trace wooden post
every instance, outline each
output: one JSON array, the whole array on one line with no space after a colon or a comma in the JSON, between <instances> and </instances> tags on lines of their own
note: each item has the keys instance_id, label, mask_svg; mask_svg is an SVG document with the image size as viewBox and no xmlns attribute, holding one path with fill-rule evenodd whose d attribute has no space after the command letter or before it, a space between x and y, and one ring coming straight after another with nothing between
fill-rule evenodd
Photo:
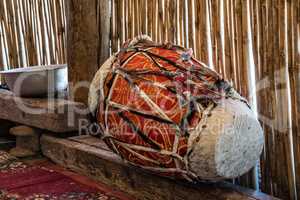
<instances>
[{"instance_id":1,"label":"wooden post","mask_svg":"<svg viewBox=\"0 0 300 200\"><path fill-rule=\"evenodd\" d=\"M17 126L10 129L10 134L16 136L16 147L10 150L10 154L16 157L27 157L35 155L40 151L40 130L26 126Z\"/></svg>"},{"instance_id":2,"label":"wooden post","mask_svg":"<svg viewBox=\"0 0 300 200\"><path fill-rule=\"evenodd\" d=\"M87 103L88 95L88 87L94 75L103 62L108 58L109 54L110 17L110 0L91 0L87 1L83 0L68 0L66 5L67 17L67 56L69 72L70 93L73 100L80 102Z\"/></svg>"},{"instance_id":3,"label":"wooden post","mask_svg":"<svg viewBox=\"0 0 300 200\"><path fill-rule=\"evenodd\" d=\"M2 49L2 36L3 32L2 34L3 31L2 31L0 26L0 70L1 72L4 68L3 52ZM1 78L0 81L1 83Z\"/></svg>"},{"instance_id":4,"label":"wooden post","mask_svg":"<svg viewBox=\"0 0 300 200\"><path fill-rule=\"evenodd\" d=\"M4 70L4 63L3 54L4 52L2 50L2 37L3 31L0 26L0 71ZM3 76L0 75L0 84L3 84L4 83L4 79Z\"/></svg>"}]
</instances>

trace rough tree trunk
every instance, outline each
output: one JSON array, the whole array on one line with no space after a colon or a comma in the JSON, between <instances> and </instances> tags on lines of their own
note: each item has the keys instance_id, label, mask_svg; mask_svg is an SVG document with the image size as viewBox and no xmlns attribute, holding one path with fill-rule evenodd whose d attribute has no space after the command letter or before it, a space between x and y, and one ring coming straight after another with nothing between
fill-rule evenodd
<instances>
[{"instance_id":1,"label":"rough tree trunk","mask_svg":"<svg viewBox=\"0 0 300 200\"><path fill-rule=\"evenodd\" d=\"M66 8L67 18L67 54L69 71L70 95L76 101L87 103L88 95L88 87L94 75L103 62L109 57L109 45L110 23L110 0L90 0L86 1L80 0L67 0Z\"/></svg>"}]
</instances>

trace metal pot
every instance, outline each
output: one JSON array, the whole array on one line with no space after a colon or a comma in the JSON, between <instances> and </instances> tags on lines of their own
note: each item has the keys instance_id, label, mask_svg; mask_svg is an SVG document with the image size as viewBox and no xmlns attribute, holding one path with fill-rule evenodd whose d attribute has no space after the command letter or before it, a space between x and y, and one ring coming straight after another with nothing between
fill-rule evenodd
<instances>
[{"instance_id":1,"label":"metal pot","mask_svg":"<svg viewBox=\"0 0 300 200\"><path fill-rule=\"evenodd\" d=\"M67 65L47 65L45 66L37 66L22 68L13 69L0 72L0 74L4 76L5 81L11 91L13 91L15 95L25 97L40 97L53 95L59 92L66 90L68 86L68 76Z\"/></svg>"}]
</instances>

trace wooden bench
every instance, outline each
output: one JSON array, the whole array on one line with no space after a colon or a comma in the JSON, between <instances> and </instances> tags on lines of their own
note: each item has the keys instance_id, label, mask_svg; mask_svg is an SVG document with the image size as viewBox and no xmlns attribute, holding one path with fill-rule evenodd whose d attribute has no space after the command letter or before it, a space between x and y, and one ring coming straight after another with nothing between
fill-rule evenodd
<instances>
[{"instance_id":1,"label":"wooden bench","mask_svg":"<svg viewBox=\"0 0 300 200\"><path fill-rule=\"evenodd\" d=\"M104 142L97 138L89 136L81 136L65 139L61 139L48 135L43 135L41 139L41 146L43 154L55 162L61 165L105 183L128 193L138 199L161 200L199 200L203 199L208 200L230 200L248 200L261 199L259 200L276 199L272 197L255 191L242 188L232 184L223 182L219 183L204 183L195 185L184 181L177 181L162 177L157 176L138 168L125 164L118 156L108 149Z\"/></svg>"}]
</instances>

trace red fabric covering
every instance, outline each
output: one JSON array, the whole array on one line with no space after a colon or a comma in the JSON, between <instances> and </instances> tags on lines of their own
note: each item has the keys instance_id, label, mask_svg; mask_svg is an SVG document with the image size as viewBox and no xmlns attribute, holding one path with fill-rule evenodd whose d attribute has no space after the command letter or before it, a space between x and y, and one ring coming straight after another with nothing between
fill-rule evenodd
<instances>
[{"instance_id":1,"label":"red fabric covering","mask_svg":"<svg viewBox=\"0 0 300 200\"><path fill-rule=\"evenodd\" d=\"M48 163L46 164L36 164L31 167L20 162L15 161L3 168L0 168L0 200L20 199L31 200L35 199L44 200L70 200L68 199L76 200L121 199L123 200L128 199L123 193L117 192L105 185L96 183L89 179L73 173L65 171L64 169Z\"/></svg>"}]
</instances>

